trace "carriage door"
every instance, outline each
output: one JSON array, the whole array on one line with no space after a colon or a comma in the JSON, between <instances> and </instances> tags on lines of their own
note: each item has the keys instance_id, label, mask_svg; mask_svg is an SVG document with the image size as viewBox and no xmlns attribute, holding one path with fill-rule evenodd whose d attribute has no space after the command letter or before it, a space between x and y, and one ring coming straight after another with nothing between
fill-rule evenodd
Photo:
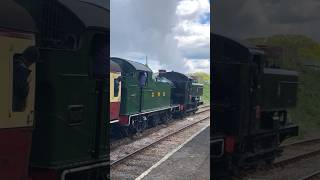
<instances>
[{"instance_id":1,"label":"carriage door","mask_svg":"<svg viewBox=\"0 0 320 180\"><path fill-rule=\"evenodd\" d=\"M34 45L34 36L32 35L19 34L19 38L16 37L3 35L0 34L0 80L1 84L0 93L0 120L0 128L10 128L25 127L29 127L33 126L34 116L34 107L35 85L35 63L28 68L32 71L31 72L28 78L29 90L28 94L24 101L23 105L18 109L14 109L13 106L13 57L17 55L22 53L27 47Z\"/></svg>"},{"instance_id":2,"label":"carriage door","mask_svg":"<svg viewBox=\"0 0 320 180\"><path fill-rule=\"evenodd\" d=\"M140 96L139 94L140 101L139 99L140 104L139 102L140 107L139 108L139 112L143 111L144 107L144 91L146 88L148 77L148 76L147 72L143 71L137 71L139 72L138 75L138 80L140 89L139 92Z\"/></svg>"},{"instance_id":3,"label":"carriage door","mask_svg":"<svg viewBox=\"0 0 320 180\"><path fill-rule=\"evenodd\" d=\"M93 122L94 132L93 137L93 145L94 143L93 152L93 157L98 158L107 154L108 145L109 141L108 137L109 131L109 127L105 126L106 122L108 126L110 121L108 113L109 109L108 103L109 95L108 96L109 91L107 88L107 81L110 77L110 74L108 73L109 65L110 49L109 44L109 36L107 33L99 32L93 35L92 41L92 45L93 65L93 70L96 81L96 89L95 87L96 95L95 97L97 102L96 106L92 106L95 110L96 114L96 118Z\"/></svg>"}]
</instances>

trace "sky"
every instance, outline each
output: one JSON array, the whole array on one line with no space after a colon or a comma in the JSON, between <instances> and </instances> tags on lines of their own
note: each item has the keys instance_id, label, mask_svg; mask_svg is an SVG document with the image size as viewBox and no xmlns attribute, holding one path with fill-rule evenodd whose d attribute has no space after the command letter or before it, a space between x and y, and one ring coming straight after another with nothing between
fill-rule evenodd
<instances>
[{"instance_id":1,"label":"sky","mask_svg":"<svg viewBox=\"0 0 320 180\"><path fill-rule=\"evenodd\" d=\"M155 73L160 69L171 70L184 73L203 72L210 73L210 5L209 0L117 0L111 0L110 3L111 14L110 29L111 56L116 57L124 58L143 63L145 64L147 55L148 65Z\"/></svg>"},{"instance_id":2,"label":"sky","mask_svg":"<svg viewBox=\"0 0 320 180\"><path fill-rule=\"evenodd\" d=\"M249 37L268 36L276 34L300 34L305 35L317 41L320 41L320 35L319 31L320 23L320 0L235 0L213 0L211 5L213 10L212 27L213 32L229 36L243 39Z\"/></svg>"}]
</instances>

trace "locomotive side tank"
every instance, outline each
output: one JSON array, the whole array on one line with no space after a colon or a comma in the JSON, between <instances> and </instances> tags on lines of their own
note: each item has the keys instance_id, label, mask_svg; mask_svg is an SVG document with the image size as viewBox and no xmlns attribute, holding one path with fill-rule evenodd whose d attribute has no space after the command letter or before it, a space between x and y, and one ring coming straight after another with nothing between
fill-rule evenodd
<instances>
[{"instance_id":1,"label":"locomotive side tank","mask_svg":"<svg viewBox=\"0 0 320 180\"><path fill-rule=\"evenodd\" d=\"M169 83L157 81L156 79L152 77L152 72L150 68L142 64L128 60L117 58L110 58L115 62L121 67L122 72L121 103L120 114L120 118L119 124L123 126L129 126L129 128L137 131L141 131L147 128L148 124L155 125L161 121L165 121L171 118L171 110L174 108L170 104L171 90L171 86Z\"/></svg>"},{"instance_id":2,"label":"locomotive side tank","mask_svg":"<svg viewBox=\"0 0 320 180\"><path fill-rule=\"evenodd\" d=\"M24 106L19 109L14 109L14 100L13 96L14 92L14 76L20 76L13 70L14 62L14 56L21 54L25 49L35 44L35 40L36 26L30 14L22 7L13 1L11 0L4 0L0 2L0 75L0 80L1 84L0 93L0 171L0 179L17 180L28 179L28 174L29 156L32 140L32 133L34 121L34 107L35 85L35 63L28 68L31 72L28 77L29 87L29 91L25 100Z\"/></svg>"}]
</instances>

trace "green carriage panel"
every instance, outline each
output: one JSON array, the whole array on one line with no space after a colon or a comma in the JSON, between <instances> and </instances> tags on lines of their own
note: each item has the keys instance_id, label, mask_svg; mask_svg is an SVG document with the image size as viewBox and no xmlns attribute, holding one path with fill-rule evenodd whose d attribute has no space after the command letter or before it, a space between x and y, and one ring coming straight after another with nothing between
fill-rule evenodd
<instances>
[{"instance_id":1,"label":"green carriage panel","mask_svg":"<svg viewBox=\"0 0 320 180\"><path fill-rule=\"evenodd\" d=\"M142 111L148 111L161 108L168 107L170 106L171 86L167 83L163 82L158 82L154 79L150 78L149 80L148 78L148 83L146 87L143 88L142 108Z\"/></svg>"}]
</instances>

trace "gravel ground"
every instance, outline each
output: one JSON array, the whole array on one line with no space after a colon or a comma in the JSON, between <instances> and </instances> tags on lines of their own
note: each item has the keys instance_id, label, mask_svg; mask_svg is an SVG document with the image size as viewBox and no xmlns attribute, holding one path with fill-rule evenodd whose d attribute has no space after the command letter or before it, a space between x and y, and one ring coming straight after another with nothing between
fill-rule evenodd
<instances>
[{"instance_id":1,"label":"gravel ground","mask_svg":"<svg viewBox=\"0 0 320 180\"><path fill-rule=\"evenodd\" d=\"M207 119L191 127L180 132L153 146L134 156L122 163L114 167L111 167L111 180L130 179L134 179L149 168L154 164L164 157L165 155L173 150L188 139L190 137L204 127L209 126L210 122L210 119ZM131 148L128 147L122 150L126 152L129 152L134 149L135 145ZM142 144L146 145L149 140L139 142L139 146ZM119 154L118 156L113 156L114 158L116 157L120 158ZM160 137L159 135L155 137ZM118 152L122 154L122 152Z\"/></svg>"},{"instance_id":2,"label":"gravel ground","mask_svg":"<svg viewBox=\"0 0 320 180\"><path fill-rule=\"evenodd\" d=\"M186 118L186 120L182 121L177 120L176 122L169 126L165 128L163 128L145 137L139 139L130 143L113 149L110 153L110 161L112 162L131 153L136 150L159 139L164 136L177 130L178 129L183 127L189 124L191 124L197 121L202 118L206 117L210 115L210 112L204 112L206 113L197 114L191 117Z\"/></svg>"},{"instance_id":3,"label":"gravel ground","mask_svg":"<svg viewBox=\"0 0 320 180\"><path fill-rule=\"evenodd\" d=\"M208 127L183 146L183 147L173 154L166 160L150 171L147 175L142 178L142 180L203 180L210 180L210 149L209 151L210 143L210 127Z\"/></svg>"}]
</instances>

